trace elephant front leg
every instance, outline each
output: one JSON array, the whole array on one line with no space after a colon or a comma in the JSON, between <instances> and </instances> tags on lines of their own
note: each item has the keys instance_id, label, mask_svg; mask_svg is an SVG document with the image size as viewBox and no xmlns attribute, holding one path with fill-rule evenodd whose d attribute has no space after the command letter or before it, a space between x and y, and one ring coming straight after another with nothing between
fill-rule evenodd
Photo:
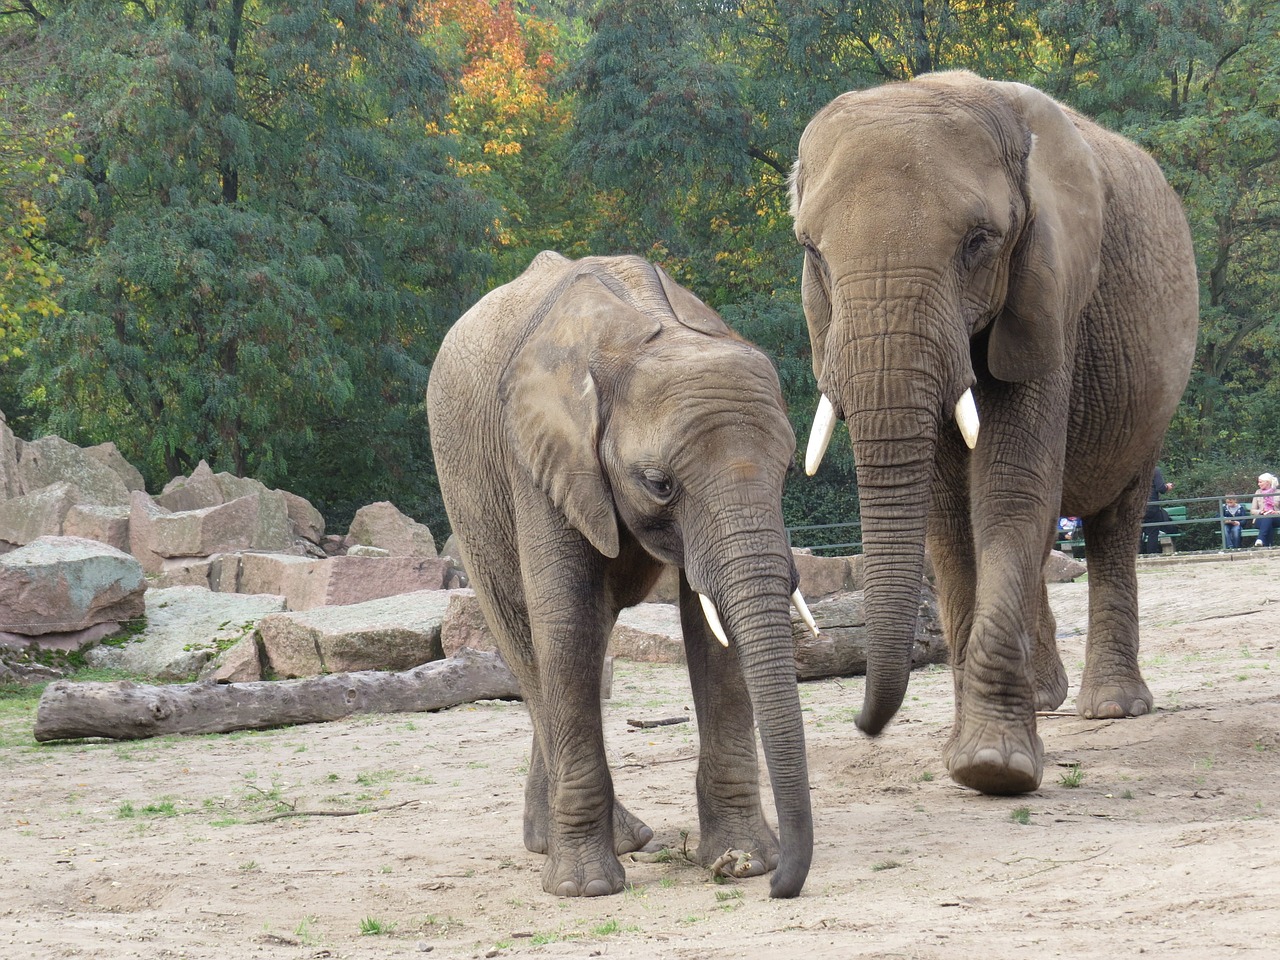
<instances>
[{"instance_id":1,"label":"elephant front leg","mask_svg":"<svg viewBox=\"0 0 1280 960\"><path fill-rule=\"evenodd\" d=\"M701 606L681 572L680 610L689 673L699 727L700 742L696 786L700 833L696 859L704 866L713 867L729 853L734 877L756 876L777 868L780 843L765 818L761 801L753 712L750 699L734 647L724 648L710 634Z\"/></svg>"},{"instance_id":2,"label":"elephant front leg","mask_svg":"<svg viewBox=\"0 0 1280 960\"><path fill-rule=\"evenodd\" d=\"M1130 517L1123 516L1126 508L1110 509L1087 520L1086 555L1089 573L1089 618L1084 672L1077 701L1077 712L1085 718L1115 718L1144 715L1153 709L1154 699L1141 674L1138 662L1139 645L1137 583L1134 537L1141 506L1140 502L1129 508Z\"/></svg>"}]
</instances>

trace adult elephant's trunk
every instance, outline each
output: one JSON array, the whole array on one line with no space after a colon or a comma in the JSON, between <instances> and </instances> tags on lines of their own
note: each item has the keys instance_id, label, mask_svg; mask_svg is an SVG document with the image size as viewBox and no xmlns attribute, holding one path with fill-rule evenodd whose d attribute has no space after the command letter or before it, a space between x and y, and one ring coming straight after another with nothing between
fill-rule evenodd
<instances>
[{"instance_id":1,"label":"adult elephant's trunk","mask_svg":"<svg viewBox=\"0 0 1280 960\"><path fill-rule=\"evenodd\" d=\"M927 517L933 497L935 451L940 421L955 414L968 443L976 442L977 424L967 387L974 381L962 325L936 322L949 314L940 306L937 291L924 282L912 285L911 296L885 300L874 281L847 284L828 339L819 380L842 409L849 427L857 470L863 546L863 577L868 636L868 666L863 709L856 723L866 734L877 735L902 705L908 681L920 602Z\"/></svg>"},{"instance_id":2,"label":"adult elephant's trunk","mask_svg":"<svg viewBox=\"0 0 1280 960\"><path fill-rule=\"evenodd\" d=\"M932 438L915 437L886 441L861 438L854 442L860 500L863 548L863 582L868 641L868 663L863 708L856 721L859 728L872 736L880 733L902 704L907 687L919 612L923 567L925 522L932 478ZM883 462L885 449L894 449L900 458L891 464Z\"/></svg>"}]
</instances>

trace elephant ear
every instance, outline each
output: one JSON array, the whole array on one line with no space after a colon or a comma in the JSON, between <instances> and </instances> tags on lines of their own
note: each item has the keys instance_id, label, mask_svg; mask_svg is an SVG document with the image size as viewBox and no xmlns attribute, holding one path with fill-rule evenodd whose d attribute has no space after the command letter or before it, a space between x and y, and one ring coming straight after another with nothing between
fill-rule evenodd
<instances>
[{"instance_id":1,"label":"elephant ear","mask_svg":"<svg viewBox=\"0 0 1280 960\"><path fill-rule=\"evenodd\" d=\"M713 336L736 337L735 333L729 328L718 314L688 290L678 284L660 267L654 266L666 298L671 307L677 321L686 327Z\"/></svg>"},{"instance_id":2,"label":"elephant ear","mask_svg":"<svg viewBox=\"0 0 1280 960\"><path fill-rule=\"evenodd\" d=\"M620 549L618 525L610 486L601 464L598 447L603 425L600 391L594 369L609 369L617 357L657 333L660 324L626 305L594 275L578 274L550 303L541 322L514 357L499 385L499 399L505 410L504 421L509 447L559 511L603 555L616 558Z\"/></svg>"},{"instance_id":3,"label":"elephant ear","mask_svg":"<svg viewBox=\"0 0 1280 960\"><path fill-rule=\"evenodd\" d=\"M1008 292L1003 310L992 323L988 351L988 367L998 379L1015 382L1039 378L1058 368L1064 360L1064 339L1068 322L1081 310L1097 283L1103 221L1104 186L1096 158L1063 107L1041 92L1024 84L1004 83L999 85L1024 126L1022 140L1026 147L1023 185L1028 221L1014 250L1010 266Z\"/></svg>"}]
</instances>

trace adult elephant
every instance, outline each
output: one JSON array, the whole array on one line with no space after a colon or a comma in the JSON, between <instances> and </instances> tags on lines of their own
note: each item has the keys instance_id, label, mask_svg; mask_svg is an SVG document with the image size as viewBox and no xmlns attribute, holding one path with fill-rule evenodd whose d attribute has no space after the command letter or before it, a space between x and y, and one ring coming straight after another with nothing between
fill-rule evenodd
<instances>
[{"instance_id":1,"label":"adult elephant","mask_svg":"<svg viewBox=\"0 0 1280 960\"><path fill-rule=\"evenodd\" d=\"M447 334L433 368L427 394L432 446L444 501L482 608L531 713L534 736L525 800L524 833L527 848L547 855L542 878L545 891L567 897L621 892L625 874L616 854L641 848L654 834L615 799L604 750L599 690L607 640L620 610L645 599L665 563L680 568L680 613L701 741L696 784L700 826L699 860L708 864L730 849L747 852L745 873L773 871L771 895L796 897L807 875L813 847L809 787L790 622L792 596L807 618L781 514L781 491L796 447L774 370L764 354L734 335L717 314L647 261L633 257L569 259L544 251L517 280L486 294ZM776 806L780 842L761 811L754 723L758 723Z\"/></svg>"},{"instance_id":2,"label":"adult elephant","mask_svg":"<svg viewBox=\"0 0 1280 960\"><path fill-rule=\"evenodd\" d=\"M815 115L801 139L791 187L795 234L806 251L801 289L821 398L805 469L815 471L837 419L845 419L853 442L860 496L870 654L861 730L877 735L898 710L907 684L925 544L918 534L923 516L955 678L955 722L944 755L952 779L989 794L1033 791L1043 778L1043 745L1036 731L1035 710L1057 708L1068 691L1041 572L1059 514L1083 517L1089 575L1089 634L1077 709L1085 717L1137 716L1152 709L1152 696L1139 671L1135 553L1143 507L1164 433L1187 382L1196 339L1198 284L1189 231L1178 200L1149 155L1030 87L953 72L841 95Z\"/></svg>"}]
</instances>

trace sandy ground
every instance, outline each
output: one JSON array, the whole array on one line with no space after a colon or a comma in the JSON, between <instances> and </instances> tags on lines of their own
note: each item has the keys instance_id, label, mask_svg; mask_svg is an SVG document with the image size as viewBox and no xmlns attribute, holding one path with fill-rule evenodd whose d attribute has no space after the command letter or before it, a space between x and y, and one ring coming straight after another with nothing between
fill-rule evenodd
<instances>
[{"instance_id":1,"label":"sandy ground","mask_svg":"<svg viewBox=\"0 0 1280 960\"><path fill-rule=\"evenodd\" d=\"M31 717L6 713L0 732L0 958L188 958L588 957L943 958L1107 957L1280 957L1280 602L1280 553L1222 562L1183 562L1142 568L1143 670L1158 702L1153 715L1127 721L1085 721L1068 714L1040 718L1048 758L1042 789L1019 798L987 798L950 783L939 757L952 712L951 680L945 667L915 674L904 710L880 740L868 741L851 724L863 692L860 678L803 685L817 841L812 872L799 900L770 901L765 878L720 884L686 861L627 863L629 889L619 897L561 901L540 891L540 860L521 844L521 801L530 725L520 704L480 703L435 714L397 715L260 733L36 746L30 736ZM693 796L695 723L636 730L626 722L692 713L682 669L618 663L604 723L619 795L669 847L697 846ZM1073 700L1083 660L1085 583L1051 588ZM282 811L353 812L353 816L269 816Z\"/></svg>"}]
</instances>

